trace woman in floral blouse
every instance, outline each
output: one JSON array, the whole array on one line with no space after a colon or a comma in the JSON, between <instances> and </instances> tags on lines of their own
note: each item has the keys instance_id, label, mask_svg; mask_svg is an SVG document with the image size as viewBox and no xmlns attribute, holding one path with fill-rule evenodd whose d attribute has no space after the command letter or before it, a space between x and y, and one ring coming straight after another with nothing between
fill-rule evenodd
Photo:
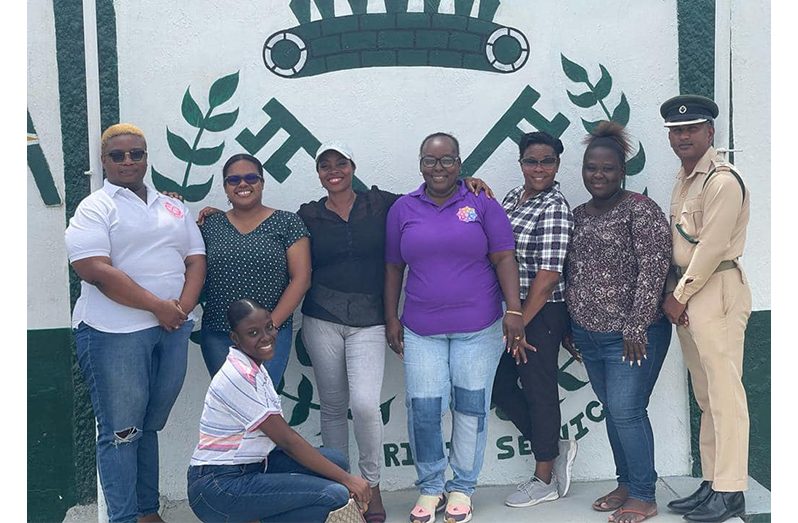
<instances>
[{"instance_id":1,"label":"woman in floral blouse","mask_svg":"<svg viewBox=\"0 0 798 523\"><path fill-rule=\"evenodd\" d=\"M647 412L648 402L668 349L672 327L663 316L661 306L664 285L671 257L670 231L666 218L656 203L647 197L624 189L625 161L631 146L622 126L612 122L602 122L587 138L582 170L584 185L593 198L573 210L575 227L567 262L566 302L572 319L573 342L581 352L593 390L604 407L608 437L612 449L618 477L618 487L592 504L597 511L615 511L609 520L618 523L637 522L657 514L655 495L654 440Z\"/></svg>"}]
</instances>

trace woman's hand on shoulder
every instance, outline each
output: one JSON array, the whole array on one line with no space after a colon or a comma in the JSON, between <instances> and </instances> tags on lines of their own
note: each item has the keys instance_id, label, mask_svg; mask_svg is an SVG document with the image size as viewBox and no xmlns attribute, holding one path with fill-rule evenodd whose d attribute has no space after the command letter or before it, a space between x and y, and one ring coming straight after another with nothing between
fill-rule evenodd
<instances>
[{"instance_id":1,"label":"woman's hand on shoulder","mask_svg":"<svg viewBox=\"0 0 798 523\"><path fill-rule=\"evenodd\" d=\"M177 192L171 191L162 191L161 194L178 200L184 203L184 199L183 195Z\"/></svg>"},{"instance_id":2,"label":"woman's hand on shoulder","mask_svg":"<svg viewBox=\"0 0 798 523\"><path fill-rule=\"evenodd\" d=\"M224 211L217 208L210 206L206 206L198 213L197 224L202 225L207 217L213 214L219 213Z\"/></svg>"},{"instance_id":3,"label":"woman's hand on shoulder","mask_svg":"<svg viewBox=\"0 0 798 523\"><path fill-rule=\"evenodd\" d=\"M467 187L470 191L477 195L484 190L486 196L494 200L494 194L492 190L485 181L479 178L471 177L465 177L463 180Z\"/></svg>"}]
</instances>

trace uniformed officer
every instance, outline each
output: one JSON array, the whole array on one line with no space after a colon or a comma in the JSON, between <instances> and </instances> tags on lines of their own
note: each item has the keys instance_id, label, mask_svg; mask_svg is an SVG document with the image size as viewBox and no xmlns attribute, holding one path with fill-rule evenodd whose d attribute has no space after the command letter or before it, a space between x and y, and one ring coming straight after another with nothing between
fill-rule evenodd
<instances>
[{"instance_id":1,"label":"uniformed officer","mask_svg":"<svg viewBox=\"0 0 798 523\"><path fill-rule=\"evenodd\" d=\"M669 502L668 506L689 520L718 522L745 513L744 491L747 487L749 421L745 391L742 382L744 335L751 308L751 293L739 259L743 253L749 214L749 191L736 169L713 148L714 119L718 114L718 106L711 100L702 96L682 95L667 100L660 107L672 149L682 162L672 195L670 213L673 247L673 265L663 309L677 330L697 401L702 412L699 445L704 480L698 490L689 496Z\"/></svg>"}]
</instances>

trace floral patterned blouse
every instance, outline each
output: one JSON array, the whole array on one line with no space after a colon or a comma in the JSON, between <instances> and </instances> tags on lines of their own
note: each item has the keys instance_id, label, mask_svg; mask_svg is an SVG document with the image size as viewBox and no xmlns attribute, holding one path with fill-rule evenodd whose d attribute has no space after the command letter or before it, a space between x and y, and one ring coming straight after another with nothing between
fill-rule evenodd
<instances>
[{"instance_id":1,"label":"floral patterned blouse","mask_svg":"<svg viewBox=\"0 0 798 523\"><path fill-rule=\"evenodd\" d=\"M613 208L599 216L591 216L586 211L586 203L573 209L575 226L566 266L566 301L572 320L584 329L599 332L621 332L624 338L646 344L646 331L651 324L662 316L661 305L665 282L671 259L672 248L669 224L663 212L652 199L637 193L631 193Z\"/></svg>"}]
</instances>

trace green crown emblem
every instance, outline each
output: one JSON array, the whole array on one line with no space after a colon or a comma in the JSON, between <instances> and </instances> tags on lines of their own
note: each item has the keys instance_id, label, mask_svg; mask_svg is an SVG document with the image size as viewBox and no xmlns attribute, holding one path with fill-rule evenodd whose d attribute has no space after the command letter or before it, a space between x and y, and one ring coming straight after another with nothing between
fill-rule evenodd
<instances>
[{"instance_id":1,"label":"green crown emblem","mask_svg":"<svg viewBox=\"0 0 798 523\"><path fill-rule=\"evenodd\" d=\"M367 0L348 0L353 14L336 17L334 0L313 0L321 16L321 20L311 21L311 0L292 0L289 5L300 25L274 33L266 41L263 48L263 59L267 68L278 76L289 78L307 77L340 70L374 67L409 66L427 66L469 69L500 73L512 73L523 67L529 57L529 42L519 30L494 23L493 19L500 4L500 0L480 0L477 17L470 16L475 0L455 0L455 14L439 13L440 0L425 0L423 12L408 12L408 0L384 0L385 12L367 13Z\"/></svg>"}]
</instances>

